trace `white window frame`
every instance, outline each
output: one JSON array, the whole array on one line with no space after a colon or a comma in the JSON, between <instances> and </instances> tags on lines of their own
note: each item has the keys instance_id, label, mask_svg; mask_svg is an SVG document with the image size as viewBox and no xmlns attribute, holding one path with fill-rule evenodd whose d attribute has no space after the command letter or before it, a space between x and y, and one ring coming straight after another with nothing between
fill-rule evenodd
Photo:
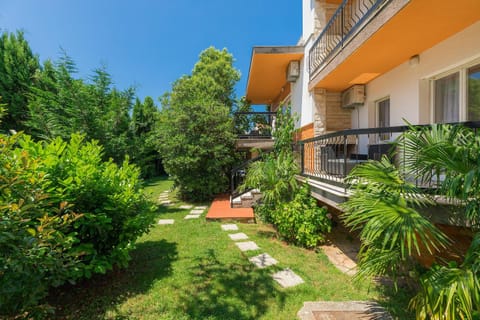
<instances>
[{"instance_id":1,"label":"white window frame","mask_svg":"<svg viewBox=\"0 0 480 320\"><path fill-rule=\"evenodd\" d=\"M467 107L468 99L468 69L475 66L480 65L480 59L475 59L465 64L452 68L447 71L442 72L430 78L430 123L435 123L435 81L453 74L455 73L459 73L459 122L467 121L468 113Z\"/></svg>"}]
</instances>

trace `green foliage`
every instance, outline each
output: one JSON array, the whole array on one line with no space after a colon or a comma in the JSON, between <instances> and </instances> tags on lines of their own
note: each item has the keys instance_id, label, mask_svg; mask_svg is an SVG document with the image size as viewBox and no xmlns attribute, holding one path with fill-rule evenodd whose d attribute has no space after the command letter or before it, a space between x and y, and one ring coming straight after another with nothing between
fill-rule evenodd
<instances>
[{"instance_id":1,"label":"green foliage","mask_svg":"<svg viewBox=\"0 0 480 320\"><path fill-rule=\"evenodd\" d=\"M280 235L286 240L297 245L307 247L313 247L325 241L325 234L331 231L331 221L327 216L327 212L326 208L318 207L316 199L310 196L310 189L308 184L304 184L295 194L292 201L283 203L273 212L273 221Z\"/></svg>"},{"instance_id":2,"label":"green foliage","mask_svg":"<svg viewBox=\"0 0 480 320\"><path fill-rule=\"evenodd\" d=\"M2 102L6 104L7 108L6 114L1 124L0 129L3 131L14 129L18 131L25 129L24 123L27 119L28 111L28 96L31 87L35 82L35 74L40 67L38 57L32 53L32 51L22 32L12 33L4 32L0 37L0 95L2 98Z\"/></svg>"},{"instance_id":3,"label":"green foliage","mask_svg":"<svg viewBox=\"0 0 480 320\"><path fill-rule=\"evenodd\" d=\"M461 126L441 125L432 125L431 131L427 128L413 128L404 134L399 145L403 147L405 155L405 165L407 169L415 168L419 178L430 183L434 177L441 184L437 191L441 195L446 195L455 205L464 204L465 214L474 228L478 228L480 221L480 167L479 163L480 145L480 137L472 129Z\"/></svg>"},{"instance_id":4,"label":"green foliage","mask_svg":"<svg viewBox=\"0 0 480 320\"><path fill-rule=\"evenodd\" d=\"M175 82L171 92L163 96L162 107L158 129L158 143L157 147L162 157L165 170L174 180L182 196L187 199L200 200L211 198L215 194L226 191L228 187L229 170L234 160L234 142L233 125L231 115L234 85L239 78L239 72L232 67L233 57L225 49L221 51L212 48L208 48L200 54L199 60L195 66L192 75L182 77Z\"/></svg>"},{"instance_id":5,"label":"green foliage","mask_svg":"<svg viewBox=\"0 0 480 320\"><path fill-rule=\"evenodd\" d=\"M480 233L477 233L474 238L461 266L457 267L453 264L446 266L436 266L421 277L421 290L411 302L410 307L416 310L417 315L417 319L480 319L480 313Z\"/></svg>"},{"instance_id":6,"label":"green foliage","mask_svg":"<svg viewBox=\"0 0 480 320\"><path fill-rule=\"evenodd\" d=\"M45 295L49 287L90 276L94 273L104 273L115 265L125 266L129 259L128 252L136 238L147 231L153 220L153 210L142 194L138 178L139 170L125 161L120 168L112 162L102 162L101 148L95 142L85 143L80 135L73 135L69 143L57 138L49 143L33 141L29 136L16 134L12 136L0 135L0 178L2 182L0 192L0 259L2 284L0 288L0 314L10 314L29 309L37 304Z\"/></svg>"},{"instance_id":7,"label":"green foliage","mask_svg":"<svg viewBox=\"0 0 480 320\"><path fill-rule=\"evenodd\" d=\"M244 189L248 187L259 189L262 193L262 201L255 209L256 215L264 221L273 223L281 237L287 241L303 247L313 247L325 240L324 235L331 230L331 222L327 217L327 210L317 206L316 200L310 196L310 190L308 184L304 184L300 189L295 175L300 171L292 149L292 144L295 128L294 123L295 117L291 115L291 110L288 106L285 110L280 109L277 113L276 127L273 133L275 140L274 149L271 153L264 155L263 160L252 163L248 168L244 183L240 188Z\"/></svg>"},{"instance_id":8,"label":"green foliage","mask_svg":"<svg viewBox=\"0 0 480 320\"><path fill-rule=\"evenodd\" d=\"M412 128L402 136L401 141L402 151L405 155L405 166L409 169L414 167L418 173L418 178L430 184L434 177L439 185L438 194L446 196L456 205L464 209L465 216L470 222L473 228L478 231L480 218L480 170L478 154L480 153L480 139L473 130L462 126L440 125L432 125L431 131L424 128ZM411 302L411 307L416 310L418 319L480 319L480 233L477 232L461 266L457 267L453 264L435 267L420 278L421 290Z\"/></svg>"},{"instance_id":9,"label":"green foliage","mask_svg":"<svg viewBox=\"0 0 480 320\"><path fill-rule=\"evenodd\" d=\"M422 216L415 208L431 202L421 194L415 186L403 180L398 171L390 162L387 157L383 157L381 161L372 161L356 166L347 178L347 182L351 184L353 193L347 202L341 205L345 212L344 218L346 225L354 230L360 230L360 238L362 242L359 265L361 271L358 276L389 275L396 276L400 269L412 264L412 255L422 255L422 250L426 250L431 254L445 247L448 242L447 237L427 219Z\"/></svg>"},{"instance_id":10,"label":"green foliage","mask_svg":"<svg viewBox=\"0 0 480 320\"><path fill-rule=\"evenodd\" d=\"M131 129L133 134L132 155L132 161L140 167L142 172L142 176L146 178L157 176L162 173L163 169L161 166L159 154L156 149L156 142L155 129L156 125L159 120L159 111L155 105L153 99L150 97L146 97L143 103L137 99L133 108L131 124Z\"/></svg>"},{"instance_id":11,"label":"green foliage","mask_svg":"<svg viewBox=\"0 0 480 320\"><path fill-rule=\"evenodd\" d=\"M289 152L290 153L282 153L276 157L272 154L268 154L264 156L264 160L255 162L250 165L247 172L244 185L252 188L259 189L262 193L262 203L268 206L269 205L274 206L279 203L289 201L293 198L294 192L298 187L298 183L294 175L300 171L294 158L293 153Z\"/></svg>"},{"instance_id":12,"label":"green foliage","mask_svg":"<svg viewBox=\"0 0 480 320\"><path fill-rule=\"evenodd\" d=\"M291 108L287 107L285 110L279 109L277 116L276 127L273 133L275 140L274 149L271 153L264 155L262 160L253 162L248 168L244 183L240 187L241 189L252 188L259 189L262 193L262 203L256 207L255 211L260 218L267 222L272 222L272 216L277 208L281 203L290 201L298 188L298 183L295 176L299 172L299 168L294 156L292 148L292 144L294 131L294 116L291 115Z\"/></svg>"},{"instance_id":13,"label":"green foliage","mask_svg":"<svg viewBox=\"0 0 480 320\"><path fill-rule=\"evenodd\" d=\"M29 132L37 139L53 139L59 136L67 140L74 133L84 134L88 140L95 139L104 147L104 159L112 158L119 165L131 151L132 139L130 128L130 119L129 112L131 111L134 92L132 88L122 91L112 88L112 80L105 68L96 69L92 77L92 82L88 83L81 79L77 79L73 76L77 69L73 60L65 54L55 65L49 61L45 62L42 70L38 71L36 75L37 82L36 86L32 87L29 102L29 118L27 122Z\"/></svg>"}]
</instances>

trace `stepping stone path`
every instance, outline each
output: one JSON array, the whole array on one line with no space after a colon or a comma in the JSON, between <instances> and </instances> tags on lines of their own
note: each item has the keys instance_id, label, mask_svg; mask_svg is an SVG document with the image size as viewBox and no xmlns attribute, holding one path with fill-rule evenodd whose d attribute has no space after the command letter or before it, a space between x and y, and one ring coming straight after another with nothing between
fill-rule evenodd
<instances>
[{"instance_id":1,"label":"stepping stone path","mask_svg":"<svg viewBox=\"0 0 480 320\"><path fill-rule=\"evenodd\" d=\"M248 239L248 236L246 234L242 233L236 233L234 234L229 234L229 236L232 240L236 241L239 240L243 240Z\"/></svg>"},{"instance_id":2,"label":"stepping stone path","mask_svg":"<svg viewBox=\"0 0 480 320\"><path fill-rule=\"evenodd\" d=\"M274 280L278 282L281 286L285 288L295 286L299 284L304 283L303 279L298 276L294 272L287 268L287 269L278 272L272 275Z\"/></svg>"},{"instance_id":3,"label":"stepping stone path","mask_svg":"<svg viewBox=\"0 0 480 320\"><path fill-rule=\"evenodd\" d=\"M188 214L190 215L187 215L183 218L186 219L197 219L201 216L199 215L194 215Z\"/></svg>"},{"instance_id":4,"label":"stepping stone path","mask_svg":"<svg viewBox=\"0 0 480 320\"><path fill-rule=\"evenodd\" d=\"M194 206L190 205L182 205L178 208L183 209L190 209Z\"/></svg>"},{"instance_id":5,"label":"stepping stone path","mask_svg":"<svg viewBox=\"0 0 480 320\"><path fill-rule=\"evenodd\" d=\"M272 278L284 288L292 287L300 284L305 282L302 278L296 274L291 270L287 268L281 271L272 274ZM251 258L250 257L249 261L259 268L265 268L274 265L278 263L278 261L266 253L264 253ZM246 241L244 242L235 242L241 251L257 250L261 248L253 241ZM229 236L233 241L248 239L247 235L243 233L230 233ZM239 230L237 224L223 224L221 226L222 230L227 231L235 231Z\"/></svg>"},{"instance_id":6,"label":"stepping stone path","mask_svg":"<svg viewBox=\"0 0 480 320\"><path fill-rule=\"evenodd\" d=\"M203 213L204 211L205 210L198 209L194 209L190 211L190 214L195 215L199 215Z\"/></svg>"},{"instance_id":7,"label":"stepping stone path","mask_svg":"<svg viewBox=\"0 0 480 320\"><path fill-rule=\"evenodd\" d=\"M278 263L278 261L266 253L264 253L257 256L250 258L249 261L251 262L259 268L264 268L269 266L274 265Z\"/></svg>"},{"instance_id":8,"label":"stepping stone path","mask_svg":"<svg viewBox=\"0 0 480 320\"><path fill-rule=\"evenodd\" d=\"M238 230L238 226L235 224L223 224L225 225L221 225L222 230L227 231L236 231Z\"/></svg>"},{"instance_id":9,"label":"stepping stone path","mask_svg":"<svg viewBox=\"0 0 480 320\"><path fill-rule=\"evenodd\" d=\"M207 206L197 206L193 209L200 210L206 210L207 208Z\"/></svg>"},{"instance_id":10,"label":"stepping stone path","mask_svg":"<svg viewBox=\"0 0 480 320\"><path fill-rule=\"evenodd\" d=\"M159 225L163 225L174 224L174 219L160 219L158 222Z\"/></svg>"},{"instance_id":11,"label":"stepping stone path","mask_svg":"<svg viewBox=\"0 0 480 320\"><path fill-rule=\"evenodd\" d=\"M239 248L242 251L256 250L260 249L256 243L252 241L248 241L246 242L237 242L235 243Z\"/></svg>"}]
</instances>

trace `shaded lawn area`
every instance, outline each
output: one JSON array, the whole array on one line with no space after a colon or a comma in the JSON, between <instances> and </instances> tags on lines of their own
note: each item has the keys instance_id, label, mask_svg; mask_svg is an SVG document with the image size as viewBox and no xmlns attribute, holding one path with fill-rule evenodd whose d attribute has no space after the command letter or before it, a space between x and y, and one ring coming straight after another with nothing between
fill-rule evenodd
<instances>
[{"instance_id":1,"label":"shaded lawn area","mask_svg":"<svg viewBox=\"0 0 480 320\"><path fill-rule=\"evenodd\" d=\"M128 268L93 277L74 286L70 285L52 290L48 301L57 309L55 317L59 319L237 319L294 319L304 301L327 300L343 301L348 300L376 300L389 309L394 316L404 320L412 316L405 311L408 297L383 291L368 283L353 284L350 277L343 274L331 265L323 253L287 245L277 239L272 229L267 225L238 224L240 231L245 233L260 246L261 250L242 253L228 236L228 232L222 231L218 222L205 222L204 215L199 219L183 220L190 210L182 210L177 207L186 203L176 200L175 205L168 207L159 206L158 219L175 219L175 225L158 225L138 241ZM305 283L293 288L283 289L272 279L271 274L288 267L302 277ZM163 178L149 181L144 192L155 201L161 192L172 188L172 182ZM247 258L266 252L279 261L278 265L263 269L256 269ZM175 200L175 193L170 193L170 199Z\"/></svg>"}]
</instances>

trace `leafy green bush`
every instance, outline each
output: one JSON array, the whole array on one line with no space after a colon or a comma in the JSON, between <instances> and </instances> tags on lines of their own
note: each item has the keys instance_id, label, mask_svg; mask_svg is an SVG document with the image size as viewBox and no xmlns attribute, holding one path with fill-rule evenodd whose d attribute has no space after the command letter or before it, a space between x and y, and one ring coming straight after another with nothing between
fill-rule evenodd
<instances>
[{"instance_id":1,"label":"leafy green bush","mask_svg":"<svg viewBox=\"0 0 480 320\"><path fill-rule=\"evenodd\" d=\"M318 244L325 241L325 234L331 231L331 221L328 217L326 208L318 207L315 199L310 196L310 192L308 184L304 184L295 194L292 201L283 203L273 212L273 220L280 235L288 241L300 246L309 247L314 247Z\"/></svg>"},{"instance_id":2,"label":"leafy green bush","mask_svg":"<svg viewBox=\"0 0 480 320\"><path fill-rule=\"evenodd\" d=\"M298 166L295 160L292 152L285 152L276 156L269 154L265 156L263 161L259 161L252 163L248 169L243 189L247 186L258 189L262 192L262 204L256 207L255 211L262 221L269 222L273 222L271 216L275 210L279 203L290 201L298 187L298 183L294 175L298 173Z\"/></svg>"},{"instance_id":3,"label":"leafy green bush","mask_svg":"<svg viewBox=\"0 0 480 320\"><path fill-rule=\"evenodd\" d=\"M129 260L128 252L136 238L147 231L153 220L153 209L142 194L138 178L139 170L125 161L120 168L112 162L101 162L102 148L93 142L85 143L81 135L73 135L69 143L58 138L49 143L32 141L29 136L17 134L12 136L0 135L0 264L2 268L0 272L0 314L10 314L35 307L46 294L49 287L90 276L94 273L104 273L115 265L124 266Z\"/></svg>"}]
</instances>

